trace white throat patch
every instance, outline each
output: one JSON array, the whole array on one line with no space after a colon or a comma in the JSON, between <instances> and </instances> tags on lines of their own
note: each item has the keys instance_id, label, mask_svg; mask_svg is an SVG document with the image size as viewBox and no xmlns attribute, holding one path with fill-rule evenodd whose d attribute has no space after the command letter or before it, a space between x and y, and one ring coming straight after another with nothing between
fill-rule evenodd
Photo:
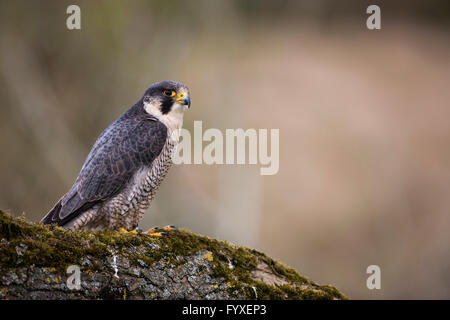
<instances>
[{"instance_id":1,"label":"white throat patch","mask_svg":"<svg viewBox=\"0 0 450 320\"><path fill-rule=\"evenodd\" d=\"M159 106L151 102L144 102L144 108L147 113L155 117L165 125L168 129L168 133L172 141L178 142L181 128L182 128L184 111L187 107L178 103L174 103L170 112L166 114L162 114Z\"/></svg>"}]
</instances>

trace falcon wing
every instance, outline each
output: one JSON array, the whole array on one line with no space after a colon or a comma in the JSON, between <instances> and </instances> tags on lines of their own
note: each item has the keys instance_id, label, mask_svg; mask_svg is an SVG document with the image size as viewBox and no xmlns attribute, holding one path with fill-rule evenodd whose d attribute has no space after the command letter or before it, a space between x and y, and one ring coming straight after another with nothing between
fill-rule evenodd
<instances>
[{"instance_id":1,"label":"falcon wing","mask_svg":"<svg viewBox=\"0 0 450 320\"><path fill-rule=\"evenodd\" d=\"M75 183L71 189L41 221L45 224L55 223L59 225L63 225L97 204L114 196L120 192L138 169L144 166L150 166L153 161L160 153L166 141L167 135L167 127L154 117L144 119L136 120L127 119L120 123L113 124L102 133L92 149Z\"/></svg>"}]
</instances>

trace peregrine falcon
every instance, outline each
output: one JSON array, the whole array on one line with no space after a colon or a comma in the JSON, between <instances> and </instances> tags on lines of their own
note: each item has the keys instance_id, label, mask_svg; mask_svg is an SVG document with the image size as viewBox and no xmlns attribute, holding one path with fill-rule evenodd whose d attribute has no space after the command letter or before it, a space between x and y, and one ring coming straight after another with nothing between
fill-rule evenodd
<instances>
[{"instance_id":1,"label":"peregrine falcon","mask_svg":"<svg viewBox=\"0 0 450 320\"><path fill-rule=\"evenodd\" d=\"M56 224L65 228L75 230L81 229L94 230L108 229L115 230L124 229L128 231L136 229L145 211L150 205L156 191L172 164L172 153L178 142L179 133L182 127L184 111L190 107L190 97L188 88L179 82L171 81L163 81L154 84L148 88L141 99L101 133L91 150L73 186L40 221L45 224Z\"/></svg>"}]
</instances>

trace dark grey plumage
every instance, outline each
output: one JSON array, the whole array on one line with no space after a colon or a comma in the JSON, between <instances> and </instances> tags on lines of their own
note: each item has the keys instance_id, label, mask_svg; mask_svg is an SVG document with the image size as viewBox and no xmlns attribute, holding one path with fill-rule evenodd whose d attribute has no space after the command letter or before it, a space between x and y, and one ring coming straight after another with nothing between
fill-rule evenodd
<instances>
[{"instance_id":1,"label":"dark grey plumage","mask_svg":"<svg viewBox=\"0 0 450 320\"><path fill-rule=\"evenodd\" d=\"M124 228L128 230L136 228L141 217L150 204L155 192L171 165L171 153L177 142L169 138L173 129L168 126L166 121L172 113L184 111L172 106L190 105L187 87L177 82L171 81L164 81L151 86L139 101L106 129L98 138L90 152L72 188L58 201L54 207L41 221L45 224L54 223L67 228L76 229L113 229ZM168 96L167 92L171 93L176 92L175 96Z\"/></svg>"}]
</instances>

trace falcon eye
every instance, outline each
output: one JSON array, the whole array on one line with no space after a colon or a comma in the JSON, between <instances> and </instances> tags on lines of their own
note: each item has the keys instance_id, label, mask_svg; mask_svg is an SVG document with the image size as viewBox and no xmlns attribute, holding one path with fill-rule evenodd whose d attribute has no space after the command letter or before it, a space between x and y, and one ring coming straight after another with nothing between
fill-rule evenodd
<instances>
[{"instance_id":1,"label":"falcon eye","mask_svg":"<svg viewBox=\"0 0 450 320\"><path fill-rule=\"evenodd\" d=\"M173 90L163 90L163 94L168 97L172 97L175 96L176 92Z\"/></svg>"}]
</instances>

